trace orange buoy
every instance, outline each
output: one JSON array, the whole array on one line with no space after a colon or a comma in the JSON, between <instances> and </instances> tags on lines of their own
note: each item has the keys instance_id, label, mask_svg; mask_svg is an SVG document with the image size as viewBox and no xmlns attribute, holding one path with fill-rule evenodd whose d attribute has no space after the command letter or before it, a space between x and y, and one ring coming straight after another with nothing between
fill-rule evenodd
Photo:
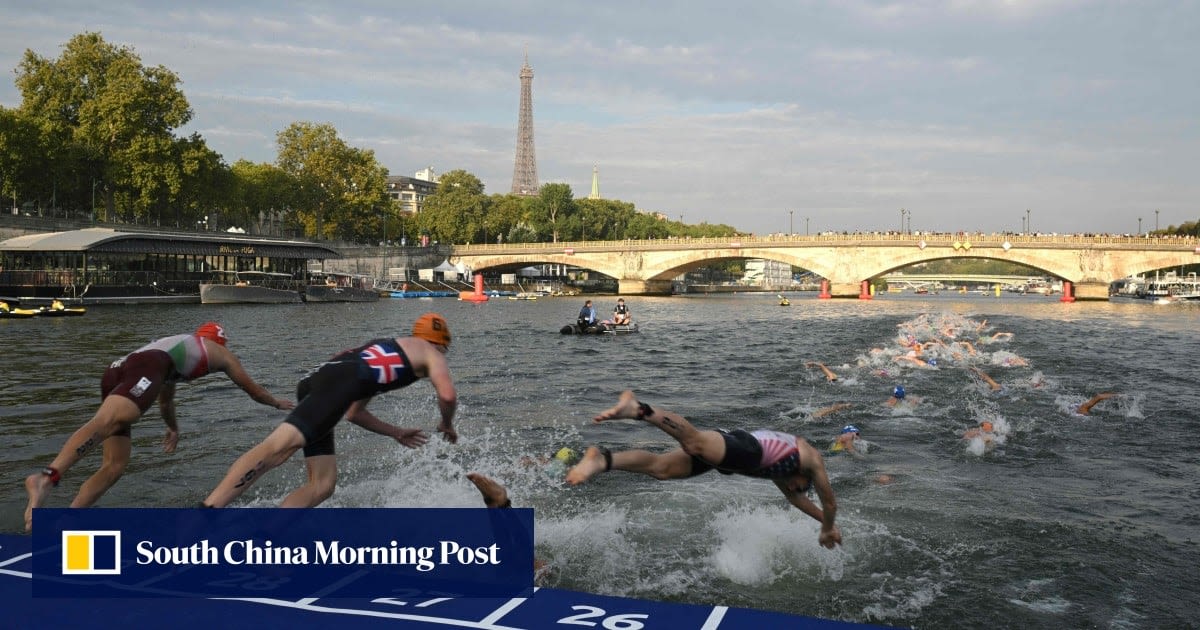
<instances>
[{"instance_id":1,"label":"orange buoy","mask_svg":"<svg viewBox=\"0 0 1200 630\"><path fill-rule=\"evenodd\" d=\"M488 301L489 297L483 292L483 276L479 274L474 275L475 283L475 288L473 292L467 291L460 292L459 297L459 301L483 302Z\"/></svg>"},{"instance_id":2,"label":"orange buoy","mask_svg":"<svg viewBox=\"0 0 1200 630\"><path fill-rule=\"evenodd\" d=\"M861 286L859 298L861 300L869 300L873 298L870 292L870 283L867 279L861 282Z\"/></svg>"},{"instance_id":3,"label":"orange buoy","mask_svg":"<svg viewBox=\"0 0 1200 630\"><path fill-rule=\"evenodd\" d=\"M1063 287L1060 301L1066 303L1072 303L1075 301L1075 297L1073 293L1073 284L1069 281L1063 281L1062 285Z\"/></svg>"}]
</instances>

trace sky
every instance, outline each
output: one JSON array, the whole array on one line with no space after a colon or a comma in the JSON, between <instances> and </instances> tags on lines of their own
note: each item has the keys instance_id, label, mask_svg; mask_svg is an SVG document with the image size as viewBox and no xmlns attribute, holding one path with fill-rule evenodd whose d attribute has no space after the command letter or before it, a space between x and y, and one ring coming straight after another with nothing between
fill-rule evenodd
<instances>
[{"instance_id":1,"label":"sky","mask_svg":"<svg viewBox=\"0 0 1200 630\"><path fill-rule=\"evenodd\" d=\"M893 230L1132 233L1200 220L1200 2L1051 0L777 1L661 0L657 2L526 0L280 2L7 1L0 4L1 106L17 107L21 98L12 78L26 49L53 60L72 36L89 30L136 52L146 66L164 66L178 75L195 117L178 135L198 133L227 161L274 162L276 134L294 122L330 123L350 145L371 151L392 174L463 169L479 177L489 193L507 193L512 185L520 94L519 72L526 55L533 70L533 119L539 183L569 183L578 199L590 194L594 167L598 169L600 194L688 223L722 223L753 234Z\"/></svg>"}]
</instances>

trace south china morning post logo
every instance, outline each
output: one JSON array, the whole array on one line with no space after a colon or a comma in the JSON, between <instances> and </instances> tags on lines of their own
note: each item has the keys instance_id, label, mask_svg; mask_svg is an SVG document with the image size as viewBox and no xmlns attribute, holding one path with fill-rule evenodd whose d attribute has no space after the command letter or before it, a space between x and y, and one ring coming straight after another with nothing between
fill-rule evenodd
<instances>
[{"instance_id":1,"label":"south china morning post logo","mask_svg":"<svg viewBox=\"0 0 1200 630\"><path fill-rule=\"evenodd\" d=\"M358 597L398 591L454 593L463 597L513 597L533 594L533 517L531 509L355 508L293 510L242 508L225 510L93 508L85 510L39 508L34 529L34 597L109 597L138 590L140 596L230 597L245 596L306 597L317 591L328 596Z\"/></svg>"},{"instance_id":2,"label":"south china morning post logo","mask_svg":"<svg viewBox=\"0 0 1200 630\"><path fill-rule=\"evenodd\" d=\"M63 530L62 536L61 575L121 575L121 532L116 530L93 531Z\"/></svg>"}]
</instances>

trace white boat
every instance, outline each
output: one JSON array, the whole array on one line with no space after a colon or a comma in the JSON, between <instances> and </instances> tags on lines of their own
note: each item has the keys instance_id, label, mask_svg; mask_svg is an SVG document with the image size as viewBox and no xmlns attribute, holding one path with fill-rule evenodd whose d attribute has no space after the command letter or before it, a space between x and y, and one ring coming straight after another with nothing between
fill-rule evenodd
<instances>
[{"instance_id":1,"label":"white boat","mask_svg":"<svg viewBox=\"0 0 1200 630\"><path fill-rule=\"evenodd\" d=\"M296 283L291 274L250 271L240 272L214 272L218 275L213 281L200 284L201 304L252 303L300 303L302 299Z\"/></svg>"},{"instance_id":2,"label":"white boat","mask_svg":"<svg viewBox=\"0 0 1200 630\"><path fill-rule=\"evenodd\" d=\"M1146 283L1145 296L1152 299L1168 297L1180 301L1191 301L1200 300L1200 280L1195 272L1181 276L1172 271L1162 275L1157 275Z\"/></svg>"},{"instance_id":3,"label":"white boat","mask_svg":"<svg viewBox=\"0 0 1200 630\"><path fill-rule=\"evenodd\" d=\"M1110 297L1120 297L1150 300L1159 303L1168 303L1192 301L1200 301L1200 280L1195 272L1184 275L1180 275L1175 272L1168 272L1164 274L1157 274L1151 278L1141 276L1122 279L1113 283L1110 287Z\"/></svg>"},{"instance_id":4,"label":"white boat","mask_svg":"<svg viewBox=\"0 0 1200 630\"><path fill-rule=\"evenodd\" d=\"M379 300L379 293L375 288L375 282L373 277L368 275L333 272L327 272L319 274L314 274L314 282L305 287L304 300L308 302L370 302Z\"/></svg>"}]
</instances>

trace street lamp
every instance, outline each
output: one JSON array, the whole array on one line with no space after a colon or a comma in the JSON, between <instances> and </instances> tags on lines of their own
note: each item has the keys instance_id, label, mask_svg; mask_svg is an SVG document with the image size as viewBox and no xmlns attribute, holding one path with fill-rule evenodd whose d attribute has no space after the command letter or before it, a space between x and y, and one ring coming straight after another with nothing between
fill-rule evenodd
<instances>
[{"instance_id":1,"label":"street lamp","mask_svg":"<svg viewBox=\"0 0 1200 630\"><path fill-rule=\"evenodd\" d=\"M789 236L794 235L793 222L793 218L794 210L789 210Z\"/></svg>"},{"instance_id":2,"label":"street lamp","mask_svg":"<svg viewBox=\"0 0 1200 630\"><path fill-rule=\"evenodd\" d=\"M912 211L908 211L907 216L907 224L905 230L906 234L911 234L911 223Z\"/></svg>"},{"instance_id":3,"label":"street lamp","mask_svg":"<svg viewBox=\"0 0 1200 630\"><path fill-rule=\"evenodd\" d=\"M810 217L804 217L805 221L805 225L806 235L807 237L809 234L809 223Z\"/></svg>"},{"instance_id":4,"label":"street lamp","mask_svg":"<svg viewBox=\"0 0 1200 630\"><path fill-rule=\"evenodd\" d=\"M386 206L383 211L383 232L384 236L383 243L386 248L388 245L388 226L389 220L388 211ZM388 203L390 204L390 200Z\"/></svg>"},{"instance_id":5,"label":"street lamp","mask_svg":"<svg viewBox=\"0 0 1200 630\"><path fill-rule=\"evenodd\" d=\"M907 210L905 208L901 208L900 211L901 218L900 221L900 233L903 234L905 229L905 215L907 214Z\"/></svg>"},{"instance_id":6,"label":"street lamp","mask_svg":"<svg viewBox=\"0 0 1200 630\"><path fill-rule=\"evenodd\" d=\"M1155 211L1155 232L1157 233L1159 229L1159 211L1157 208Z\"/></svg>"},{"instance_id":7,"label":"street lamp","mask_svg":"<svg viewBox=\"0 0 1200 630\"><path fill-rule=\"evenodd\" d=\"M1026 218L1025 216L1021 216L1022 225L1022 229L1021 230L1022 234L1026 233Z\"/></svg>"},{"instance_id":8,"label":"street lamp","mask_svg":"<svg viewBox=\"0 0 1200 630\"><path fill-rule=\"evenodd\" d=\"M1138 231L1137 235L1141 237L1142 231L1142 218L1138 216Z\"/></svg>"},{"instance_id":9,"label":"street lamp","mask_svg":"<svg viewBox=\"0 0 1200 630\"><path fill-rule=\"evenodd\" d=\"M1026 209L1026 220L1025 224L1027 234L1032 232L1031 220L1030 215L1030 209Z\"/></svg>"}]
</instances>

